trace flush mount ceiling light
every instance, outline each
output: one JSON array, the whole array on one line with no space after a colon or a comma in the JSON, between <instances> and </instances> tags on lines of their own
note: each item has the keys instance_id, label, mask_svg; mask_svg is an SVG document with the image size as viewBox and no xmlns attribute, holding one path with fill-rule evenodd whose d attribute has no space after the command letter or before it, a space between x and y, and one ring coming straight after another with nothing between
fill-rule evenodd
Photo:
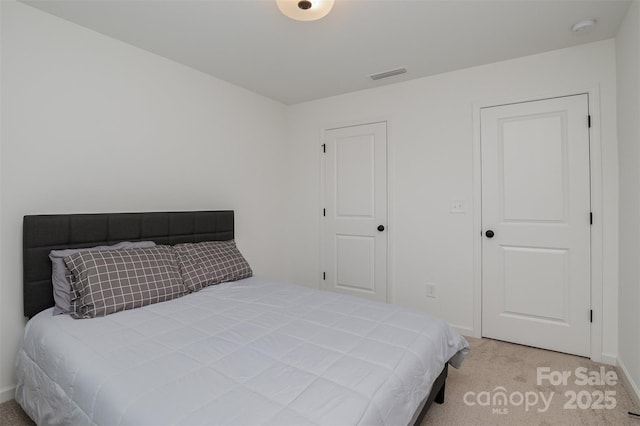
<instances>
[{"instance_id":1,"label":"flush mount ceiling light","mask_svg":"<svg viewBox=\"0 0 640 426\"><path fill-rule=\"evenodd\" d=\"M311 21L320 19L328 14L331 10L335 0L276 0L278 7L283 14L293 19L303 21Z\"/></svg>"},{"instance_id":2,"label":"flush mount ceiling light","mask_svg":"<svg viewBox=\"0 0 640 426\"><path fill-rule=\"evenodd\" d=\"M594 19L587 19L579 21L572 26L571 31L575 33L583 33L588 31L594 27L597 21Z\"/></svg>"}]
</instances>

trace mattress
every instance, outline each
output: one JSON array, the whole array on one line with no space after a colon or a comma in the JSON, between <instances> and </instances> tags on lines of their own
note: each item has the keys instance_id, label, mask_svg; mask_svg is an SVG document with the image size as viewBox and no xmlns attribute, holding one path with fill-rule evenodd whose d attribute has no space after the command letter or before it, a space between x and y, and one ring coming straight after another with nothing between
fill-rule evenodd
<instances>
[{"instance_id":1,"label":"mattress","mask_svg":"<svg viewBox=\"0 0 640 426\"><path fill-rule=\"evenodd\" d=\"M18 385L15 399L38 424L109 425L185 425L208 424L241 425L268 424L286 425L321 424L325 425L408 424L447 361L457 368L468 351L467 342L446 323L427 314L341 294L316 290L257 277L243 280L212 286L178 299L93 319L75 320L67 315L52 316L51 309L41 312L27 323L17 362Z\"/></svg>"}]
</instances>

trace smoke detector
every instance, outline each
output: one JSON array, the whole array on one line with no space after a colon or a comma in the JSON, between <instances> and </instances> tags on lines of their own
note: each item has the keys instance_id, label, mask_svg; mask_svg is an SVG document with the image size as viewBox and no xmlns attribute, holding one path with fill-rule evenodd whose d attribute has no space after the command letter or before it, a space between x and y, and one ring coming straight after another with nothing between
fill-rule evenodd
<instances>
[{"instance_id":1,"label":"smoke detector","mask_svg":"<svg viewBox=\"0 0 640 426\"><path fill-rule=\"evenodd\" d=\"M592 19L588 19L582 20L576 23L572 26L571 31L574 33L583 33L587 32L593 28L596 24L596 19L590 18Z\"/></svg>"}]
</instances>

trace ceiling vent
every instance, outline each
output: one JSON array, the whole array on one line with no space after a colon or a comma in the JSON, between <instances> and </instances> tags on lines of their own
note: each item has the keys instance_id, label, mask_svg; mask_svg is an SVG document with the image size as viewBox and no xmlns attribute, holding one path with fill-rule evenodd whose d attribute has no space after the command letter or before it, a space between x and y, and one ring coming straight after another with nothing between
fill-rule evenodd
<instances>
[{"instance_id":1,"label":"ceiling vent","mask_svg":"<svg viewBox=\"0 0 640 426\"><path fill-rule=\"evenodd\" d=\"M400 68L396 69L374 74L368 76L373 80L377 80L405 73L407 72L406 68Z\"/></svg>"}]
</instances>

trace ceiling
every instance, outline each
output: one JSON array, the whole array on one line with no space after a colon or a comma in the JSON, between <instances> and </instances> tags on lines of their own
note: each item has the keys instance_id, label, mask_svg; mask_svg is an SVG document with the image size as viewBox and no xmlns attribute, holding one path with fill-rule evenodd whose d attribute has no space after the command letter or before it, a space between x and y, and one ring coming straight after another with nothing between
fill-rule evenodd
<instances>
[{"instance_id":1,"label":"ceiling","mask_svg":"<svg viewBox=\"0 0 640 426\"><path fill-rule=\"evenodd\" d=\"M286 104L293 104L464 68L523 56L614 37L630 3L626 0L470 0L336 0L333 10L322 20L310 22L295 21L283 16L273 0L24 0L27 4L109 36L165 57ZM572 24L586 18L597 18L597 27L585 33L571 33ZM393 69L407 67L408 73L376 81L371 80L368 75Z\"/></svg>"}]
</instances>

